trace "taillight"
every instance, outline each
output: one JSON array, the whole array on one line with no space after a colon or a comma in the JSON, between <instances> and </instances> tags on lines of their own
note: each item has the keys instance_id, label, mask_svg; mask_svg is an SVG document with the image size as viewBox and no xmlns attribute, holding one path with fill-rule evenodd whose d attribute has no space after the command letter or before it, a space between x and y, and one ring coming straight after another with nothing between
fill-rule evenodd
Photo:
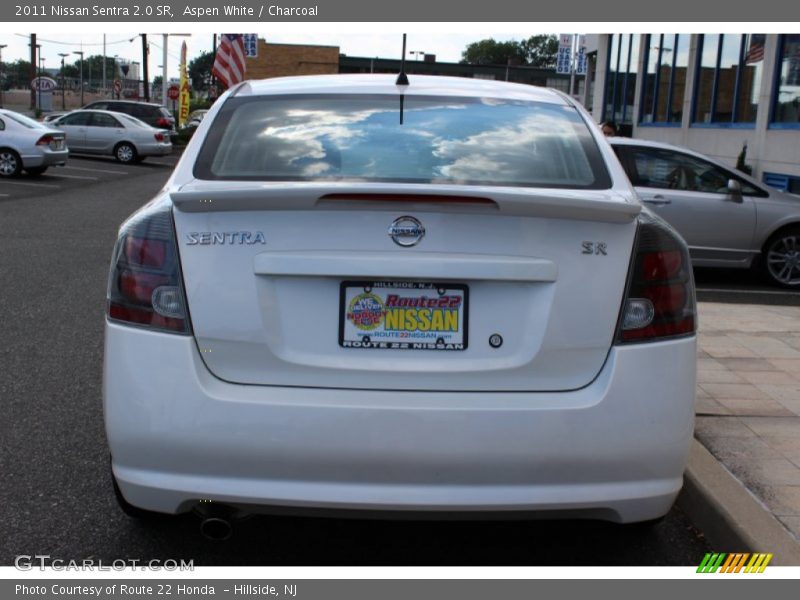
<instances>
[{"instance_id":1,"label":"taillight","mask_svg":"<svg viewBox=\"0 0 800 600\"><path fill-rule=\"evenodd\" d=\"M630 273L618 329L617 343L637 343L693 334L696 330L697 321L694 283L690 259L685 245L676 232L662 222L643 212L639 218L639 224Z\"/></svg>"},{"instance_id":2,"label":"taillight","mask_svg":"<svg viewBox=\"0 0 800 600\"><path fill-rule=\"evenodd\" d=\"M36 142L36 145L49 145L53 142L55 138L51 135L47 134L43 136Z\"/></svg>"},{"instance_id":3,"label":"taillight","mask_svg":"<svg viewBox=\"0 0 800 600\"><path fill-rule=\"evenodd\" d=\"M171 125L170 120L164 117L160 117L157 121L157 123L156 123L158 127L162 127L169 128Z\"/></svg>"},{"instance_id":4,"label":"taillight","mask_svg":"<svg viewBox=\"0 0 800 600\"><path fill-rule=\"evenodd\" d=\"M107 312L109 319L167 331L190 334L190 323L185 298L172 217L169 208L156 208L139 213L123 225L113 255L108 287Z\"/></svg>"},{"instance_id":5,"label":"taillight","mask_svg":"<svg viewBox=\"0 0 800 600\"><path fill-rule=\"evenodd\" d=\"M164 134L162 133L157 133L153 135L155 136L154 137L157 142L163 142L165 138Z\"/></svg>"}]
</instances>

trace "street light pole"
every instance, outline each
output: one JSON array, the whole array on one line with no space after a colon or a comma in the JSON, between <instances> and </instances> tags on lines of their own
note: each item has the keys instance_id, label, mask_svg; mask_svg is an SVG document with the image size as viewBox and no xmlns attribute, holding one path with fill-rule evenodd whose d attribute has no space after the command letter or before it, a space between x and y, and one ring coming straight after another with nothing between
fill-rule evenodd
<instances>
[{"instance_id":1,"label":"street light pole","mask_svg":"<svg viewBox=\"0 0 800 600\"><path fill-rule=\"evenodd\" d=\"M3 76L2 49L8 46L6 44L0 44L0 108L3 108L3 87L4 83Z\"/></svg>"},{"instance_id":2,"label":"street light pole","mask_svg":"<svg viewBox=\"0 0 800 600\"><path fill-rule=\"evenodd\" d=\"M80 104L82 108L84 104L84 86L83 71L84 53L81 49L81 51L73 51L73 54L76 54L80 56Z\"/></svg>"},{"instance_id":3,"label":"street light pole","mask_svg":"<svg viewBox=\"0 0 800 600\"><path fill-rule=\"evenodd\" d=\"M62 86L61 84L62 90L62 110L65 110L65 71L64 73L65 65L65 58L70 55L67 53L61 53L57 54L61 57L61 72Z\"/></svg>"}]
</instances>

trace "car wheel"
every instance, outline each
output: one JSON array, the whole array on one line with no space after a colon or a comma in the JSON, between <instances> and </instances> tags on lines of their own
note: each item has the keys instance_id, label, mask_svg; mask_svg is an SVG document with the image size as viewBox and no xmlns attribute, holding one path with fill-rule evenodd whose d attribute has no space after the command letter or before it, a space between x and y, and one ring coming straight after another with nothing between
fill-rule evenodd
<instances>
[{"instance_id":1,"label":"car wheel","mask_svg":"<svg viewBox=\"0 0 800 600\"><path fill-rule=\"evenodd\" d=\"M762 261L763 271L771 282L784 287L795 289L800 289L800 227L792 227L780 231L768 240L765 246Z\"/></svg>"},{"instance_id":2,"label":"car wheel","mask_svg":"<svg viewBox=\"0 0 800 600\"><path fill-rule=\"evenodd\" d=\"M137 152L134 146L128 143L120 143L115 148L114 153L117 160L122 163L134 163L137 159Z\"/></svg>"},{"instance_id":3,"label":"car wheel","mask_svg":"<svg viewBox=\"0 0 800 600\"><path fill-rule=\"evenodd\" d=\"M46 172L48 168L47 166L42 166L44 167L27 168L25 169L26 173L27 173L32 176L37 176L41 175Z\"/></svg>"},{"instance_id":4,"label":"car wheel","mask_svg":"<svg viewBox=\"0 0 800 600\"><path fill-rule=\"evenodd\" d=\"M22 162L20 156L14 150L8 149L2 149L0 152L0 177L13 177L19 175L22 169Z\"/></svg>"}]
</instances>

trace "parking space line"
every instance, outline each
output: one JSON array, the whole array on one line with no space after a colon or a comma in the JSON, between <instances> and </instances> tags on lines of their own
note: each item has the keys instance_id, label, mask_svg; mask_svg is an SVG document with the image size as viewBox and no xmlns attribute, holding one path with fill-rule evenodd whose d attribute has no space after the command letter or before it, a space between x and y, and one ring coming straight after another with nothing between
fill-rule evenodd
<instances>
[{"instance_id":1,"label":"parking space line","mask_svg":"<svg viewBox=\"0 0 800 600\"><path fill-rule=\"evenodd\" d=\"M776 295L797 296L799 292L772 290L756 290L736 289L714 288L696 288L696 292L715 293L748 294L755 295Z\"/></svg>"},{"instance_id":2,"label":"parking space line","mask_svg":"<svg viewBox=\"0 0 800 600\"><path fill-rule=\"evenodd\" d=\"M102 173L115 174L127 175L129 173L125 171L110 170L91 168L85 168L68 166L63 167L63 169Z\"/></svg>"},{"instance_id":3,"label":"parking space line","mask_svg":"<svg viewBox=\"0 0 800 600\"><path fill-rule=\"evenodd\" d=\"M24 182L3 180L3 184L17 185L48 188L58 189L61 187L57 185Z\"/></svg>"},{"instance_id":4,"label":"parking space line","mask_svg":"<svg viewBox=\"0 0 800 600\"><path fill-rule=\"evenodd\" d=\"M97 177L83 176L73 175L59 174L57 175L53 175L56 177L72 179L91 180L96 180L100 179Z\"/></svg>"}]
</instances>

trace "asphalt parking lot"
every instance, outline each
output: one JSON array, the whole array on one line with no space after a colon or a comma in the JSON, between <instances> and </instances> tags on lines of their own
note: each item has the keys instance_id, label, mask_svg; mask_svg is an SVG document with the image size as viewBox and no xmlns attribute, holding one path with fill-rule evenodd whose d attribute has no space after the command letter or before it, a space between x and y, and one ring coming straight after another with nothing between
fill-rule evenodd
<instances>
[{"instance_id":1,"label":"asphalt parking lot","mask_svg":"<svg viewBox=\"0 0 800 600\"><path fill-rule=\"evenodd\" d=\"M0 466L3 484L0 488L0 565L10 565L19 554L44 554L63 559L192 559L196 565L299 565L308 564L361 565L698 565L709 545L678 509L651 530L577 521L432 522L256 517L240 524L234 538L218 544L202 539L194 516L163 520L147 527L130 520L117 509L111 487L101 405L102 333L108 263L119 224L163 185L177 157L156 158L139 165L123 166L113 160L71 157L67 168L55 168L40 176L0 182L0 301L3 317L0 357L0 400L2 404Z\"/></svg>"},{"instance_id":2,"label":"asphalt parking lot","mask_svg":"<svg viewBox=\"0 0 800 600\"><path fill-rule=\"evenodd\" d=\"M0 180L0 201L26 198L44 195L48 196L55 195L71 190L85 188L99 183L124 180L141 176L149 172L167 174L175 165L179 157L175 155L160 157L150 157L141 163L133 165L124 165L117 162L112 158L81 156L70 156L67 165L62 167L51 167L41 176L31 176L24 174L20 177Z\"/></svg>"}]
</instances>

